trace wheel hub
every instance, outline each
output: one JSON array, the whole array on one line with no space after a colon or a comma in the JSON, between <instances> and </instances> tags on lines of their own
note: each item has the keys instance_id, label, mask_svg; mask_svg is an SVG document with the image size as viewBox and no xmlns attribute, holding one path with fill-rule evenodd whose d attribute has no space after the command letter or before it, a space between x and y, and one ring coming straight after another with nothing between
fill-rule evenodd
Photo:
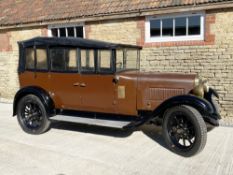
<instances>
[{"instance_id":1,"label":"wheel hub","mask_svg":"<svg viewBox=\"0 0 233 175\"><path fill-rule=\"evenodd\" d=\"M195 140L195 134L192 123L188 120L187 120L186 116L182 115L178 114L180 115L177 115L171 116L170 121L168 127L170 135L171 138L173 142L177 147L186 148L192 147L193 144Z\"/></svg>"},{"instance_id":2,"label":"wheel hub","mask_svg":"<svg viewBox=\"0 0 233 175\"><path fill-rule=\"evenodd\" d=\"M27 102L24 107L24 112L23 110L22 115L25 125L30 129L38 129L41 125L41 112L40 107L36 104L32 102Z\"/></svg>"}]
</instances>

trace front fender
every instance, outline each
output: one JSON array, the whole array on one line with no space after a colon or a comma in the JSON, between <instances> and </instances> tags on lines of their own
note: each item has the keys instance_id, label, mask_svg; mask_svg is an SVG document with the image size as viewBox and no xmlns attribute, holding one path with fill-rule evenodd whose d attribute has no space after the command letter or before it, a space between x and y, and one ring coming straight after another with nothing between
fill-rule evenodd
<instances>
[{"instance_id":1,"label":"front fender","mask_svg":"<svg viewBox=\"0 0 233 175\"><path fill-rule=\"evenodd\" d=\"M176 96L169 99L164 102L157 108L153 111L153 116L162 116L166 110L170 108L175 106L184 105L191 106L199 111L205 121L213 125L218 126L218 114L216 114L216 111L213 106L210 102L203 98L198 97L193 95L183 95L181 96Z\"/></svg>"},{"instance_id":2,"label":"front fender","mask_svg":"<svg viewBox=\"0 0 233 175\"><path fill-rule=\"evenodd\" d=\"M19 90L16 94L14 98L13 107L13 116L15 116L17 112L17 106L20 99L25 96L31 94L36 95L41 101L45 107L46 111L49 116L52 116L54 113L54 104L52 99L48 93L43 89L38 87L32 86L28 86L30 87L25 87Z\"/></svg>"}]
</instances>

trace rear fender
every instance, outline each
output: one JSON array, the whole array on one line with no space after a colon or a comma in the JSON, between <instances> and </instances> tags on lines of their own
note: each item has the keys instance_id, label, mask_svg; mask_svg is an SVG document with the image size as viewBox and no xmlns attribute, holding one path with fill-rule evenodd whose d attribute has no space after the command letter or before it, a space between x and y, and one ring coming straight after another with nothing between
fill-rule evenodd
<instances>
[{"instance_id":1,"label":"rear fender","mask_svg":"<svg viewBox=\"0 0 233 175\"><path fill-rule=\"evenodd\" d=\"M27 95L32 94L38 97L41 101L45 107L46 111L49 116L52 116L54 113L54 103L52 99L48 93L43 89L38 87L30 86L31 87L26 87L19 90L16 94L14 98L13 107L13 116L15 116L17 112L17 107L19 100L23 97Z\"/></svg>"}]
</instances>

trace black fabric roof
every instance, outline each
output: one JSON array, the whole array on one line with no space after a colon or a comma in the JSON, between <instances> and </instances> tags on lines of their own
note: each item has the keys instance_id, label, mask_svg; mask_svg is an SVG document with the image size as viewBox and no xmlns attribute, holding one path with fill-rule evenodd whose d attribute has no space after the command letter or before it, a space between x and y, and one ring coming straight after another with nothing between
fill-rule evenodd
<instances>
[{"instance_id":1,"label":"black fabric roof","mask_svg":"<svg viewBox=\"0 0 233 175\"><path fill-rule=\"evenodd\" d=\"M133 45L119 44L106 42L95 40L84 39L80 38L76 38L68 37L69 38L63 37L58 38L56 37L36 37L28 40L17 42L20 44L24 47L28 47L36 45L40 45L57 46L68 46L84 48L101 49L108 49L127 48L134 48L141 49L141 47L139 46Z\"/></svg>"}]
</instances>

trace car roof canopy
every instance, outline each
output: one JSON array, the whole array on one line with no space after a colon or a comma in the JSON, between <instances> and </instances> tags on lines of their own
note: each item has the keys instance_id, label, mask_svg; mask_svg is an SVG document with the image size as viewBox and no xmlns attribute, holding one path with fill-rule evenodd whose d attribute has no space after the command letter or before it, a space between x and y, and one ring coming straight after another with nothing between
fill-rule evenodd
<instances>
[{"instance_id":1,"label":"car roof canopy","mask_svg":"<svg viewBox=\"0 0 233 175\"><path fill-rule=\"evenodd\" d=\"M98 49L111 49L130 48L141 49L141 46L123 44L119 44L101 41L95 40L86 39L69 37L36 37L28 40L17 42L24 47L30 47L36 45L56 46L66 46L83 48Z\"/></svg>"}]
</instances>

